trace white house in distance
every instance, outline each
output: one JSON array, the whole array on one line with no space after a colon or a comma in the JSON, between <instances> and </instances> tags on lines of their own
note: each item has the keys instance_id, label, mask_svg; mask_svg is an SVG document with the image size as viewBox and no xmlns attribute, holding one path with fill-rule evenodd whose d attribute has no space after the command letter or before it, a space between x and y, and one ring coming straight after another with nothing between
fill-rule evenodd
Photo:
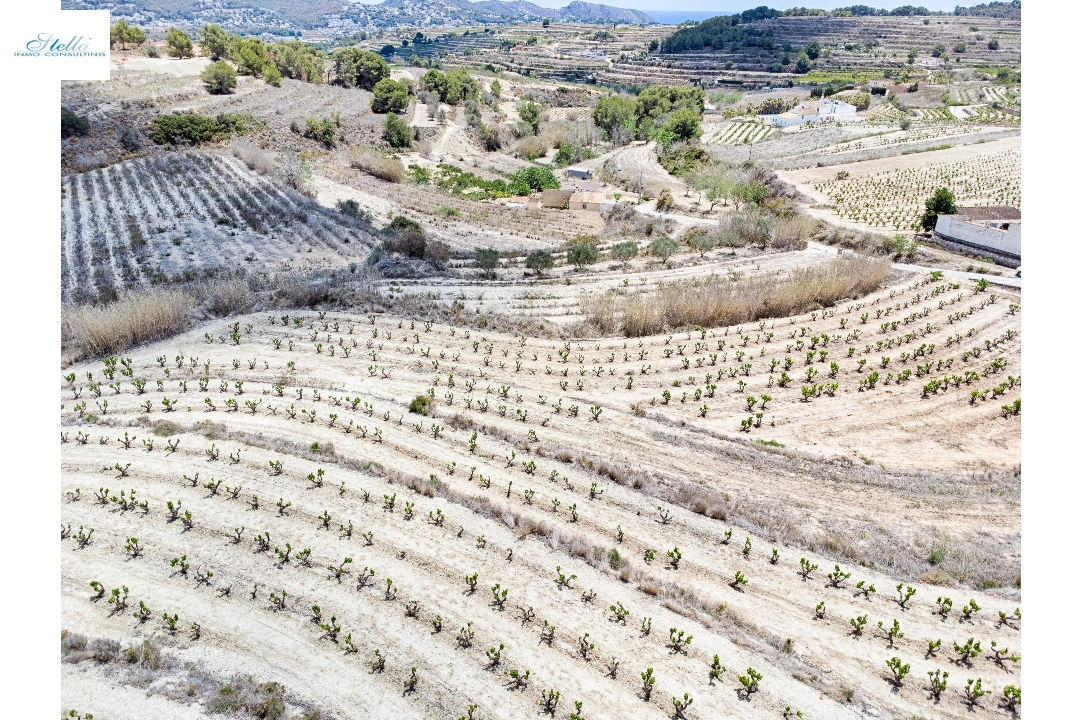
<instances>
[{"instance_id":1,"label":"white house in distance","mask_svg":"<svg viewBox=\"0 0 1082 720\"><path fill-rule=\"evenodd\" d=\"M841 100L831 99L818 100L805 102L784 113L773 115L762 115L758 117L775 127L787 127L815 122L832 121L851 121L857 119L857 107Z\"/></svg>"}]
</instances>

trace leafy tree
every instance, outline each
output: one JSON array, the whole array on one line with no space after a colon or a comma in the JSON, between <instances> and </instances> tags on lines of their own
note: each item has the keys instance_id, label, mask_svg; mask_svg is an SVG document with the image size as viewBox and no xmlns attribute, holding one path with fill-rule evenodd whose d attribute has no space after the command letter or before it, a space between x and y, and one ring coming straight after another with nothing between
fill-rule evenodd
<instances>
[{"instance_id":1,"label":"leafy tree","mask_svg":"<svg viewBox=\"0 0 1082 720\"><path fill-rule=\"evenodd\" d=\"M218 60L207 66L202 72L200 77L208 92L212 94L231 94L237 86L237 74L235 69L228 63Z\"/></svg>"},{"instance_id":2,"label":"leafy tree","mask_svg":"<svg viewBox=\"0 0 1082 720\"><path fill-rule=\"evenodd\" d=\"M794 68L797 73L802 74L807 73L811 68L811 64L809 56L806 52L802 51L798 55Z\"/></svg>"},{"instance_id":3,"label":"leafy tree","mask_svg":"<svg viewBox=\"0 0 1082 720\"><path fill-rule=\"evenodd\" d=\"M267 56L283 76L320 85L323 81L325 56L322 51L303 41L294 41L274 43L266 47Z\"/></svg>"},{"instance_id":4,"label":"leafy tree","mask_svg":"<svg viewBox=\"0 0 1082 720\"><path fill-rule=\"evenodd\" d=\"M542 27L547 29L550 25L550 18L546 17L542 19Z\"/></svg>"},{"instance_id":5,"label":"leafy tree","mask_svg":"<svg viewBox=\"0 0 1082 720\"><path fill-rule=\"evenodd\" d=\"M539 166L531 166L517 171L510 179L512 185L518 183L526 186L526 192L521 194L526 194L530 191L536 190L553 189L557 189L561 186L554 174L547 168Z\"/></svg>"},{"instance_id":6,"label":"leafy tree","mask_svg":"<svg viewBox=\"0 0 1082 720\"><path fill-rule=\"evenodd\" d=\"M388 57L393 56L397 48L393 45L389 44L386 44L380 48L379 53L381 56Z\"/></svg>"},{"instance_id":7,"label":"leafy tree","mask_svg":"<svg viewBox=\"0 0 1082 720\"><path fill-rule=\"evenodd\" d=\"M939 214L953 214L957 212L954 194L947 188L938 188L931 197L926 200L925 205L926 208L921 220L921 228L928 231L934 230Z\"/></svg>"},{"instance_id":8,"label":"leafy tree","mask_svg":"<svg viewBox=\"0 0 1082 720\"><path fill-rule=\"evenodd\" d=\"M390 77L390 70L387 63L381 55L371 51L354 48L344 48L334 52L332 58L334 65L334 74L348 87L357 87L367 90L373 90L380 81Z\"/></svg>"},{"instance_id":9,"label":"leafy tree","mask_svg":"<svg viewBox=\"0 0 1082 720\"><path fill-rule=\"evenodd\" d=\"M199 36L199 42L201 50L204 54L209 54L212 59L216 61L223 57L227 56L229 45L229 39L227 34L223 28L215 24L206 24L200 29Z\"/></svg>"},{"instance_id":10,"label":"leafy tree","mask_svg":"<svg viewBox=\"0 0 1082 720\"><path fill-rule=\"evenodd\" d=\"M377 82L373 89L373 98L371 102L371 110L376 113L398 113L404 111L409 105L409 94L406 86L387 77Z\"/></svg>"},{"instance_id":11,"label":"leafy tree","mask_svg":"<svg viewBox=\"0 0 1082 720\"><path fill-rule=\"evenodd\" d=\"M540 277L545 269L550 269L554 266L555 262L552 254L547 251L538 249L531 252L527 257L525 261L525 265L528 269L534 270Z\"/></svg>"},{"instance_id":12,"label":"leafy tree","mask_svg":"<svg viewBox=\"0 0 1082 720\"><path fill-rule=\"evenodd\" d=\"M446 73L433 69L425 73L420 82L421 89L434 91L439 95L442 102L453 105L466 100L478 100L480 96L479 86L476 81L465 68L457 67Z\"/></svg>"},{"instance_id":13,"label":"leafy tree","mask_svg":"<svg viewBox=\"0 0 1082 720\"><path fill-rule=\"evenodd\" d=\"M569 248L567 254L568 262L574 265L580 270L587 265L595 263L598 259L598 252L595 246L589 243L576 243Z\"/></svg>"},{"instance_id":14,"label":"leafy tree","mask_svg":"<svg viewBox=\"0 0 1082 720\"><path fill-rule=\"evenodd\" d=\"M694 232L688 238L688 243L691 248L700 254L701 259L708 252L716 247L717 241L713 235L703 232Z\"/></svg>"},{"instance_id":15,"label":"leafy tree","mask_svg":"<svg viewBox=\"0 0 1082 720\"><path fill-rule=\"evenodd\" d=\"M122 49L126 49L128 45L142 45L147 39L146 33L142 30L129 24L121 19L110 27L110 49L119 44Z\"/></svg>"},{"instance_id":16,"label":"leafy tree","mask_svg":"<svg viewBox=\"0 0 1082 720\"><path fill-rule=\"evenodd\" d=\"M664 236L660 236L652 241L650 248L651 254L662 259L665 263L678 249L678 245L671 238Z\"/></svg>"},{"instance_id":17,"label":"leafy tree","mask_svg":"<svg viewBox=\"0 0 1082 720\"><path fill-rule=\"evenodd\" d=\"M998 39L994 38L988 41L987 46L989 50L1000 50L1000 44Z\"/></svg>"},{"instance_id":18,"label":"leafy tree","mask_svg":"<svg viewBox=\"0 0 1082 720\"><path fill-rule=\"evenodd\" d=\"M409 126L395 114L388 114L384 125L383 138L394 148L399 149L408 148L412 146L413 133Z\"/></svg>"},{"instance_id":19,"label":"leafy tree","mask_svg":"<svg viewBox=\"0 0 1082 720\"><path fill-rule=\"evenodd\" d=\"M638 254L638 246L636 242L632 241L624 241L613 246L610 251L612 257L625 265Z\"/></svg>"},{"instance_id":20,"label":"leafy tree","mask_svg":"<svg viewBox=\"0 0 1082 720\"><path fill-rule=\"evenodd\" d=\"M89 130L89 121L87 117L78 115L74 112L66 108L61 108L61 134L62 138L70 138L76 136L85 136Z\"/></svg>"},{"instance_id":21,"label":"leafy tree","mask_svg":"<svg viewBox=\"0 0 1082 720\"><path fill-rule=\"evenodd\" d=\"M490 85L490 91L496 98L500 98L502 89L501 85L498 80L493 80Z\"/></svg>"},{"instance_id":22,"label":"leafy tree","mask_svg":"<svg viewBox=\"0 0 1082 720\"><path fill-rule=\"evenodd\" d=\"M238 74L257 76L262 75L268 63L267 50L265 45L262 41L255 38L248 38L232 35L229 39L228 53L229 59L236 63Z\"/></svg>"},{"instance_id":23,"label":"leafy tree","mask_svg":"<svg viewBox=\"0 0 1082 720\"><path fill-rule=\"evenodd\" d=\"M636 103L636 113L638 117L648 117L655 118L669 112L672 108L672 100L668 86L655 84L648 86L639 93Z\"/></svg>"},{"instance_id":24,"label":"leafy tree","mask_svg":"<svg viewBox=\"0 0 1082 720\"><path fill-rule=\"evenodd\" d=\"M701 128L699 115L691 109L682 109L673 112L663 124L661 129L672 134L678 140L688 141L700 137L703 132Z\"/></svg>"},{"instance_id":25,"label":"leafy tree","mask_svg":"<svg viewBox=\"0 0 1082 720\"><path fill-rule=\"evenodd\" d=\"M819 41L814 40L805 47L805 53L810 60L817 60L821 51L821 45Z\"/></svg>"},{"instance_id":26,"label":"leafy tree","mask_svg":"<svg viewBox=\"0 0 1082 720\"><path fill-rule=\"evenodd\" d=\"M268 63L264 68L263 75L264 81L268 84L275 87L280 87L281 85L282 74L274 64Z\"/></svg>"},{"instance_id":27,"label":"leafy tree","mask_svg":"<svg viewBox=\"0 0 1082 720\"><path fill-rule=\"evenodd\" d=\"M500 255L497 250L489 248L485 249L477 248L474 254L475 261L479 267L483 270L486 276L491 277L495 275L494 271L498 267Z\"/></svg>"},{"instance_id":28,"label":"leafy tree","mask_svg":"<svg viewBox=\"0 0 1082 720\"><path fill-rule=\"evenodd\" d=\"M614 96L600 98L595 105L593 112L593 117L595 124L604 131L610 140L616 143L618 139L626 138L619 130L627 127L629 123L634 123L636 108L636 101L632 98Z\"/></svg>"},{"instance_id":29,"label":"leafy tree","mask_svg":"<svg viewBox=\"0 0 1082 720\"><path fill-rule=\"evenodd\" d=\"M186 33L175 27L171 27L166 31L164 39L166 44L167 52L170 57L185 58L193 57L194 53L192 40Z\"/></svg>"},{"instance_id":30,"label":"leafy tree","mask_svg":"<svg viewBox=\"0 0 1082 720\"><path fill-rule=\"evenodd\" d=\"M520 119L531 127L532 131L535 135L539 133L540 126L542 118L542 110L540 105L532 102L528 102L518 107Z\"/></svg>"}]
</instances>

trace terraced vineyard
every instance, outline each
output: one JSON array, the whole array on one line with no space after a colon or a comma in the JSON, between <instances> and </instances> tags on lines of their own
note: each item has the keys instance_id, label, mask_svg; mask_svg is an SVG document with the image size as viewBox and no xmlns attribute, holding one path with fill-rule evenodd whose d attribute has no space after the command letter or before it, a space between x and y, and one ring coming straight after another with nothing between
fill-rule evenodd
<instances>
[{"instance_id":1,"label":"terraced vineyard","mask_svg":"<svg viewBox=\"0 0 1082 720\"><path fill-rule=\"evenodd\" d=\"M703 135L702 142L706 144L725 145L738 145L746 143L754 144L766 140L775 130L770 126L758 121L734 121L721 126L718 130Z\"/></svg>"},{"instance_id":2,"label":"terraced vineyard","mask_svg":"<svg viewBox=\"0 0 1082 720\"><path fill-rule=\"evenodd\" d=\"M363 258L372 243L369 228L265 177L254 174L234 159L207 153L191 152L158 155L123 162L98 170L67 176L62 180L61 286L64 299L92 298L119 288L140 286L176 276L196 277L204 271L272 268L281 266L306 267L337 265Z\"/></svg>"},{"instance_id":3,"label":"terraced vineyard","mask_svg":"<svg viewBox=\"0 0 1082 720\"><path fill-rule=\"evenodd\" d=\"M814 185L814 189L829 196L833 202L833 208L840 216L879 227L918 230L924 202L939 187L949 187L959 204L985 204L1021 206L1020 174L1021 152L1014 149L1001 152L956 162L945 163L919 168L891 170L850 179L830 180Z\"/></svg>"},{"instance_id":4,"label":"terraced vineyard","mask_svg":"<svg viewBox=\"0 0 1082 720\"><path fill-rule=\"evenodd\" d=\"M547 707L562 714L578 700L588 716L642 718L662 716L776 718L788 707L810 718L909 716L932 710L944 717L1005 716L1003 688L1020 684L1018 591L1018 479L1012 474L891 470L817 455L812 438L891 460L908 445L913 460L978 458L997 467L1018 453L1017 417L998 411L1019 395L1019 299L925 277L901 281L862 300L799 317L670 336L557 342L383 315L307 312L236 317L106 362L73 366L62 384L62 604L65 629L160 648L183 663L250 674L288 687L291 703L355 718L373 711L434 718L530 716ZM169 673L166 664L102 684L75 683L70 664L63 669L69 705L110 702L124 685ZM222 698L210 671L186 700ZM950 682L929 695L926 673L950 670ZM979 678L989 696L972 700L962 689ZM948 435L960 441L953 450L929 451ZM171 693L168 681L148 685L148 695ZM774 437L809 451L779 450Z\"/></svg>"}]
</instances>

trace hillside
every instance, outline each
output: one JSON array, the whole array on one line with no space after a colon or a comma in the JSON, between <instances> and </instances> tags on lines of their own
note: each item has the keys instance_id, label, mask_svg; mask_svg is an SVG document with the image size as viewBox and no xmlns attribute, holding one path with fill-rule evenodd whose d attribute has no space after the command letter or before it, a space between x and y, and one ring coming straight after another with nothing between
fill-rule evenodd
<instances>
[{"instance_id":1,"label":"hillside","mask_svg":"<svg viewBox=\"0 0 1082 720\"><path fill-rule=\"evenodd\" d=\"M656 24L655 20L642 11L576 1L562 8L547 8L520 0L505 2L490 0L475 2L468 0L386 0L377 4L318 2L299 0L243 0L227 4L198 2L194 0L135 0L123 3L112 0L62 0L63 9L109 9L114 17L145 27L176 25L193 27L213 22L233 31L287 33L311 31L350 33L360 30L400 27L423 27L472 24L501 24L548 19L565 22L594 23Z\"/></svg>"}]
</instances>

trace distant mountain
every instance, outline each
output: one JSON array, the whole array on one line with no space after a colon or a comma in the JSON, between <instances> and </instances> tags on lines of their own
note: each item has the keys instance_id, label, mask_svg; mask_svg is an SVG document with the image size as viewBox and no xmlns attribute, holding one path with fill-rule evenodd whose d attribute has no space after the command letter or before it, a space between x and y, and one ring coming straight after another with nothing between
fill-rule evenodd
<instances>
[{"instance_id":1,"label":"distant mountain","mask_svg":"<svg viewBox=\"0 0 1082 720\"><path fill-rule=\"evenodd\" d=\"M386 0L378 4L354 3L335 15L341 19L350 19L359 26L364 27L455 25L481 23L500 24L538 20L546 18L556 21L591 23L655 24L655 20L644 12L605 5L575 1L563 8L547 8L522 0L482 0L478 2L467 0Z\"/></svg>"},{"instance_id":2,"label":"distant mountain","mask_svg":"<svg viewBox=\"0 0 1082 720\"><path fill-rule=\"evenodd\" d=\"M309 0L61 0L63 9L109 9L114 17L145 27L166 27L171 24L194 28L205 23L216 23L233 32L263 32L324 31L333 34L346 34L363 30L399 27L426 27L440 25L505 24L548 19L555 21L608 24L657 24L651 16L641 11L575 0L563 8L547 8L522 0L479 0L385 0L377 4L367 4L355 1Z\"/></svg>"}]
</instances>

